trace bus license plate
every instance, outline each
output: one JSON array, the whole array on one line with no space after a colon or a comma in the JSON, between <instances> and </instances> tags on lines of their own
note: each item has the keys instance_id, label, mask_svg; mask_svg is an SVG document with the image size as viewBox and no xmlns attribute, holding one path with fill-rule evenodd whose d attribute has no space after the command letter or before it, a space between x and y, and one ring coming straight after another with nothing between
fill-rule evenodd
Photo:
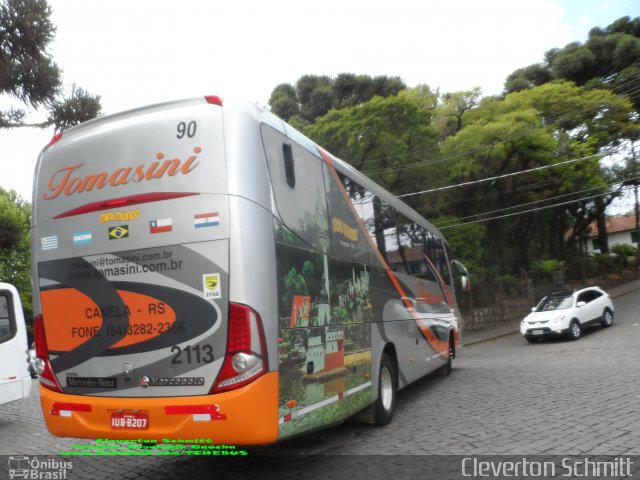
<instances>
[{"instance_id":1,"label":"bus license plate","mask_svg":"<svg viewBox=\"0 0 640 480\"><path fill-rule=\"evenodd\" d=\"M144 430L149 429L149 418L147 414L139 412L133 413L124 413L114 412L111 416L111 427L114 429L121 429Z\"/></svg>"}]
</instances>

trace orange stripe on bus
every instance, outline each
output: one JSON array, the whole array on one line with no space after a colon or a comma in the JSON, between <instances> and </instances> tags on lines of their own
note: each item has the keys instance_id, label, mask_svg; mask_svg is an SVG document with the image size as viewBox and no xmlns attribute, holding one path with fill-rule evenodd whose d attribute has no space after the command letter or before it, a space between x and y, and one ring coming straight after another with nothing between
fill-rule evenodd
<instances>
[{"instance_id":1,"label":"orange stripe on bus","mask_svg":"<svg viewBox=\"0 0 640 480\"><path fill-rule=\"evenodd\" d=\"M107 335L111 337L123 337L111 347L114 348L127 346L148 340L169 330L176 319L175 311L162 301L146 295L122 290L117 291L124 304L124 308L120 306L105 306L101 309L90 297L75 289L65 288L41 292L42 311L48 346L51 351L66 352L74 349L96 335ZM104 316L119 317L128 316L129 321L125 331L118 331L116 327L113 331L101 331Z\"/></svg>"}]
</instances>

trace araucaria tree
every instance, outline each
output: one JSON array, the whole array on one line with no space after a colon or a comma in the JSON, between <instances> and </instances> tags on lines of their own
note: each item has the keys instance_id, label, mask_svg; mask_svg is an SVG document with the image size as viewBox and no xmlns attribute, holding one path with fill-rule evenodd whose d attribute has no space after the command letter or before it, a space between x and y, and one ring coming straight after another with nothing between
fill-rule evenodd
<instances>
[{"instance_id":1,"label":"araucaria tree","mask_svg":"<svg viewBox=\"0 0 640 480\"><path fill-rule=\"evenodd\" d=\"M56 29L51 20L51 9L46 0L2 0L0 4L0 96L9 99L10 107L0 111L0 128L37 127L43 128L53 126L59 131L95 117L101 112L100 97L89 93L80 87L73 85L68 96L64 95L62 85L61 70L48 52L48 48L54 37ZM25 107L46 113L46 119L35 122L30 122Z\"/></svg>"}]
</instances>

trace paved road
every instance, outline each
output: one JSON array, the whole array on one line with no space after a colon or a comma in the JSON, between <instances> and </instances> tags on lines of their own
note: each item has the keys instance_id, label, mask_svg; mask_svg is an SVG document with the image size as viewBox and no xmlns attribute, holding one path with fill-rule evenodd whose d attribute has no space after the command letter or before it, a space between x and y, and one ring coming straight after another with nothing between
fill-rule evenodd
<instances>
[{"instance_id":1,"label":"paved road","mask_svg":"<svg viewBox=\"0 0 640 480\"><path fill-rule=\"evenodd\" d=\"M215 478L388 478L425 478L434 467L417 455L640 455L640 289L615 298L616 314L614 326L608 329L596 328L586 331L578 342L550 341L530 345L516 333L469 346L449 377L427 377L399 393L397 413L392 424L383 428L349 423L265 449L249 449L249 456L221 461L220 457L72 457L73 469L67 478L171 478L188 475L190 479ZM36 388L28 401L0 406L0 454L40 455L53 454L72 448L74 444L89 445L93 442L54 438L45 431L39 410ZM7 470L6 462L0 458L0 479ZM391 461L381 455L401 455ZM308 473L303 477L298 477L301 470Z\"/></svg>"}]
</instances>

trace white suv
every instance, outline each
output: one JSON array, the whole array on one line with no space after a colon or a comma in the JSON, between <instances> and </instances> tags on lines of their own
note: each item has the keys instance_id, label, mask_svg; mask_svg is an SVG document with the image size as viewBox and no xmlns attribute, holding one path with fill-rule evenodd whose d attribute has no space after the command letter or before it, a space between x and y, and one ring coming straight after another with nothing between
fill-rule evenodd
<instances>
[{"instance_id":1,"label":"white suv","mask_svg":"<svg viewBox=\"0 0 640 480\"><path fill-rule=\"evenodd\" d=\"M530 342L534 342L538 339L555 336L566 336L569 340L574 340L580 337L582 329L586 326L594 324L599 324L606 328L613 324L614 307L610 296L598 287L588 287L576 290L562 290L543 298L537 306L533 308L531 313L524 318L520 325L520 333Z\"/></svg>"}]
</instances>

